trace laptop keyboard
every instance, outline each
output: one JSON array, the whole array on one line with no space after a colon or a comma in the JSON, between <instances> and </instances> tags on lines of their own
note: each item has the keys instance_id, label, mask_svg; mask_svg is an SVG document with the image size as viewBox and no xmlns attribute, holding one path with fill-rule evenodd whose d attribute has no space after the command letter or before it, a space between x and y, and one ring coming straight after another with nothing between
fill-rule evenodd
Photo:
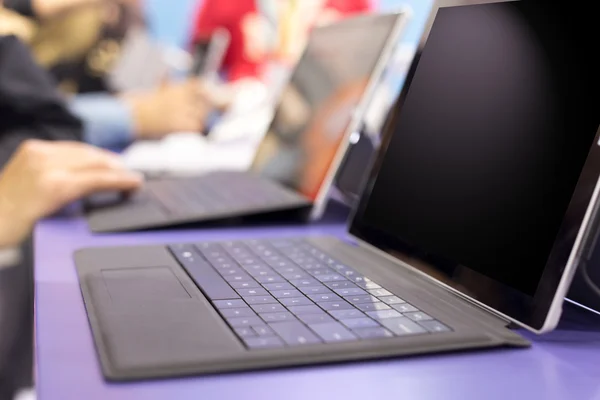
<instances>
[{"instance_id":1,"label":"laptop keyboard","mask_svg":"<svg viewBox=\"0 0 600 400\"><path fill-rule=\"evenodd\" d=\"M448 327L387 290L383 286L332 258L317 248L299 239L278 239L215 243L183 244L170 246L170 250L236 334L249 350L352 341L413 335L423 335L452 331Z\"/></svg>"},{"instance_id":2,"label":"laptop keyboard","mask_svg":"<svg viewBox=\"0 0 600 400\"><path fill-rule=\"evenodd\" d=\"M270 204L289 201L291 197L286 190L270 182L244 174L213 173L196 179L181 179L149 181L146 186L146 190L169 214L188 215L192 213L213 213L224 212L241 208L257 208Z\"/></svg>"}]
</instances>

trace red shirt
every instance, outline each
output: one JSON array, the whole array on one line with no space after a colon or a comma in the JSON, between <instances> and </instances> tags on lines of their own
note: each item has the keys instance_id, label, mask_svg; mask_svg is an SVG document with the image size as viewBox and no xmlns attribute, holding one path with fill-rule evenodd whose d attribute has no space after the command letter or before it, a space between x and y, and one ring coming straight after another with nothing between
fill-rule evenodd
<instances>
[{"instance_id":1,"label":"red shirt","mask_svg":"<svg viewBox=\"0 0 600 400\"><path fill-rule=\"evenodd\" d=\"M363 13L371 11L375 9L375 1L371 0L326 0L325 8L333 9L345 16L349 16L355 14Z\"/></svg>"},{"instance_id":2,"label":"red shirt","mask_svg":"<svg viewBox=\"0 0 600 400\"><path fill-rule=\"evenodd\" d=\"M230 35L230 42L223 61L223 68L229 80L233 81L248 77L259 77L261 73L261 67L265 60L253 60L246 50L247 44L247 39L244 33L244 24L248 22L251 17L258 15L255 0L204 0L199 8L196 18L193 36L193 41L209 40L213 32L219 27L227 29Z\"/></svg>"},{"instance_id":3,"label":"red shirt","mask_svg":"<svg viewBox=\"0 0 600 400\"><path fill-rule=\"evenodd\" d=\"M230 35L230 43L223 62L223 69L227 76L229 81L234 81L245 78L259 78L262 74L262 69L268 58L266 54L253 55L249 48L254 45L253 38L245 33L258 15L258 8L255 0L203 0L196 16L192 41L209 40L213 32L219 27L227 29ZM344 16L371 11L374 7L373 0L326 0L325 8L333 9Z\"/></svg>"}]
</instances>

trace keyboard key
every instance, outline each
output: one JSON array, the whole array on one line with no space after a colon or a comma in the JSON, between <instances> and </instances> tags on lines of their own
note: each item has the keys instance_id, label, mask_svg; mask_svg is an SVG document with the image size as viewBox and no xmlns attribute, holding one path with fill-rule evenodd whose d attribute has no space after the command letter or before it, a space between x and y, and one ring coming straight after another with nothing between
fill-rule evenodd
<instances>
[{"instance_id":1,"label":"keyboard key","mask_svg":"<svg viewBox=\"0 0 600 400\"><path fill-rule=\"evenodd\" d=\"M279 282L275 283L268 283L263 285L266 289L270 291L281 290L285 290L294 289L294 286L287 282Z\"/></svg>"},{"instance_id":2,"label":"keyboard key","mask_svg":"<svg viewBox=\"0 0 600 400\"><path fill-rule=\"evenodd\" d=\"M418 309L411 305L407 303L402 303L404 304L396 304L392 305L393 308L402 313L415 312L419 311Z\"/></svg>"},{"instance_id":3,"label":"keyboard key","mask_svg":"<svg viewBox=\"0 0 600 400\"><path fill-rule=\"evenodd\" d=\"M244 268L248 273L252 274L255 272L265 271L269 271L273 272L274 271L267 266L263 264L253 264L255 265L244 266Z\"/></svg>"},{"instance_id":4,"label":"keyboard key","mask_svg":"<svg viewBox=\"0 0 600 400\"><path fill-rule=\"evenodd\" d=\"M257 336L255 332L250 328L237 328L234 330L239 337L244 338L253 337Z\"/></svg>"},{"instance_id":5,"label":"keyboard key","mask_svg":"<svg viewBox=\"0 0 600 400\"><path fill-rule=\"evenodd\" d=\"M238 282L253 281L252 277L246 273L241 273L233 275L228 275L224 276L224 278L228 283Z\"/></svg>"},{"instance_id":6,"label":"keyboard key","mask_svg":"<svg viewBox=\"0 0 600 400\"><path fill-rule=\"evenodd\" d=\"M258 270L252 270L248 271L250 275L254 277L254 278L263 277L277 277L278 275L275 271L267 269L260 269Z\"/></svg>"},{"instance_id":7,"label":"keyboard key","mask_svg":"<svg viewBox=\"0 0 600 400\"><path fill-rule=\"evenodd\" d=\"M280 302L287 307L293 306L312 305L314 304L311 300L305 297L299 297L295 298L283 298L279 299Z\"/></svg>"},{"instance_id":8,"label":"keyboard key","mask_svg":"<svg viewBox=\"0 0 600 400\"><path fill-rule=\"evenodd\" d=\"M277 300L271 296L249 296L244 298L244 299L249 305L262 304L266 304L277 303Z\"/></svg>"},{"instance_id":9,"label":"keyboard key","mask_svg":"<svg viewBox=\"0 0 600 400\"><path fill-rule=\"evenodd\" d=\"M291 263L280 259L274 260L270 259L272 260L267 260L267 263L273 268L281 272L286 272L284 268L294 268L294 264ZM289 272L291 271L286 271Z\"/></svg>"},{"instance_id":10,"label":"keyboard key","mask_svg":"<svg viewBox=\"0 0 600 400\"><path fill-rule=\"evenodd\" d=\"M336 290L334 289L351 288L359 288L353 282L346 280L342 281L338 281L326 282L325 285L331 289Z\"/></svg>"},{"instance_id":11,"label":"keyboard key","mask_svg":"<svg viewBox=\"0 0 600 400\"><path fill-rule=\"evenodd\" d=\"M233 327L235 328L242 327L249 327L253 325L259 325L263 324L263 321L257 316L253 316L251 317L243 317L227 318L227 322Z\"/></svg>"},{"instance_id":12,"label":"keyboard key","mask_svg":"<svg viewBox=\"0 0 600 400\"><path fill-rule=\"evenodd\" d=\"M322 312L319 314L302 314L297 316L301 321L309 325L314 324L326 323L335 321L334 319L324 312L320 311Z\"/></svg>"},{"instance_id":13,"label":"keyboard key","mask_svg":"<svg viewBox=\"0 0 600 400\"><path fill-rule=\"evenodd\" d=\"M303 256L290 256L292 255L288 256L290 259L299 265L303 265L312 261L311 259Z\"/></svg>"},{"instance_id":14,"label":"keyboard key","mask_svg":"<svg viewBox=\"0 0 600 400\"><path fill-rule=\"evenodd\" d=\"M367 292L360 288L356 287L357 288L348 288L334 289L335 293L342 297L351 296L367 295Z\"/></svg>"},{"instance_id":15,"label":"keyboard key","mask_svg":"<svg viewBox=\"0 0 600 400\"><path fill-rule=\"evenodd\" d=\"M278 276L277 273L271 270L263 269L259 269L257 270L249 270L248 272L251 276L255 278L262 277L274 277Z\"/></svg>"},{"instance_id":16,"label":"keyboard key","mask_svg":"<svg viewBox=\"0 0 600 400\"><path fill-rule=\"evenodd\" d=\"M281 274L285 279L290 280L303 279L309 277L309 275L305 273L300 272L296 272L292 273L281 273Z\"/></svg>"},{"instance_id":17,"label":"keyboard key","mask_svg":"<svg viewBox=\"0 0 600 400\"><path fill-rule=\"evenodd\" d=\"M325 267L325 265L320 263L314 262L304 262L300 264L299 264L303 269L310 272L312 270L321 269Z\"/></svg>"},{"instance_id":18,"label":"keyboard key","mask_svg":"<svg viewBox=\"0 0 600 400\"><path fill-rule=\"evenodd\" d=\"M338 296L333 293L326 293L324 294L319 294L309 295L308 297L315 302L319 303L320 302L341 301L343 300Z\"/></svg>"},{"instance_id":19,"label":"keyboard key","mask_svg":"<svg viewBox=\"0 0 600 400\"><path fill-rule=\"evenodd\" d=\"M379 297L379 301L380 300L386 304L390 305L397 304L401 304L406 302L402 299L396 296L385 296L383 297Z\"/></svg>"},{"instance_id":20,"label":"keyboard key","mask_svg":"<svg viewBox=\"0 0 600 400\"><path fill-rule=\"evenodd\" d=\"M322 341L311 331L303 324L297 321L290 322L282 322L270 324L270 327L283 339L285 343L292 346L322 343Z\"/></svg>"},{"instance_id":21,"label":"keyboard key","mask_svg":"<svg viewBox=\"0 0 600 400\"><path fill-rule=\"evenodd\" d=\"M321 284L320 282L313 278L304 278L302 279L294 280L290 280L290 283L296 287L301 287L316 286L320 286Z\"/></svg>"},{"instance_id":22,"label":"keyboard key","mask_svg":"<svg viewBox=\"0 0 600 400\"><path fill-rule=\"evenodd\" d=\"M367 312L368 311L373 311L386 310L391 308L391 307L383 303L379 302L372 302L374 303L369 303L357 304L356 307L363 311Z\"/></svg>"},{"instance_id":23,"label":"keyboard key","mask_svg":"<svg viewBox=\"0 0 600 400\"><path fill-rule=\"evenodd\" d=\"M288 266L275 268L279 274L280 273L283 277L283 274L294 273L302 273L304 272L300 267L289 264Z\"/></svg>"},{"instance_id":24,"label":"keyboard key","mask_svg":"<svg viewBox=\"0 0 600 400\"><path fill-rule=\"evenodd\" d=\"M266 276L256 277L256 279L259 283L264 284L280 282L284 282L284 279L278 275L273 275L275 276Z\"/></svg>"},{"instance_id":25,"label":"keyboard key","mask_svg":"<svg viewBox=\"0 0 600 400\"><path fill-rule=\"evenodd\" d=\"M220 310L228 308L238 308L247 306L245 302L243 300L239 299L234 299L236 300L218 300L213 302L216 308Z\"/></svg>"},{"instance_id":26,"label":"keyboard key","mask_svg":"<svg viewBox=\"0 0 600 400\"><path fill-rule=\"evenodd\" d=\"M371 295L379 297L384 296L392 296L393 294L385 289L381 288L379 289L375 289L367 290Z\"/></svg>"},{"instance_id":27,"label":"keyboard key","mask_svg":"<svg viewBox=\"0 0 600 400\"><path fill-rule=\"evenodd\" d=\"M236 289L237 293L241 295L242 297L251 296L262 296L270 294L265 289L261 288L245 288L243 289Z\"/></svg>"},{"instance_id":28,"label":"keyboard key","mask_svg":"<svg viewBox=\"0 0 600 400\"><path fill-rule=\"evenodd\" d=\"M419 334L428 332L427 330L416 323L405 317L401 317L399 318L384 319L380 321L382 325L391 331L396 335L402 336L407 335Z\"/></svg>"},{"instance_id":29,"label":"keyboard key","mask_svg":"<svg viewBox=\"0 0 600 400\"><path fill-rule=\"evenodd\" d=\"M181 264L206 296L212 301L228 299L235 299L240 297L217 272L213 267L212 267L198 255L192 245L181 245L178 250L171 249L172 254Z\"/></svg>"},{"instance_id":30,"label":"keyboard key","mask_svg":"<svg viewBox=\"0 0 600 400\"><path fill-rule=\"evenodd\" d=\"M372 319L365 317L361 317L363 318L344 319L340 321L343 324L348 328L352 330L363 328L378 327L380 325Z\"/></svg>"},{"instance_id":31,"label":"keyboard key","mask_svg":"<svg viewBox=\"0 0 600 400\"><path fill-rule=\"evenodd\" d=\"M334 301L332 302L327 302L319 303L318 305L322 308L327 311L334 310L351 309L354 307L348 303L344 301Z\"/></svg>"},{"instance_id":32,"label":"keyboard key","mask_svg":"<svg viewBox=\"0 0 600 400\"><path fill-rule=\"evenodd\" d=\"M256 335L261 336L274 336L274 334L271 328L266 325L261 325L263 326L252 326L252 329Z\"/></svg>"},{"instance_id":33,"label":"keyboard key","mask_svg":"<svg viewBox=\"0 0 600 400\"><path fill-rule=\"evenodd\" d=\"M251 349L260 349L279 348L284 346L284 343L278 337L269 337L247 338L243 339L247 347Z\"/></svg>"},{"instance_id":34,"label":"keyboard key","mask_svg":"<svg viewBox=\"0 0 600 400\"><path fill-rule=\"evenodd\" d=\"M251 280L253 281L238 282L234 282L228 283L235 289L254 288L260 287L260 285L258 282Z\"/></svg>"},{"instance_id":35,"label":"keyboard key","mask_svg":"<svg viewBox=\"0 0 600 400\"><path fill-rule=\"evenodd\" d=\"M422 321L432 320L433 318L430 316L424 313L419 311L420 312L405 313L404 316L412 320L417 322Z\"/></svg>"},{"instance_id":36,"label":"keyboard key","mask_svg":"<svg viewBox=\"0 0 600 400\"><path fill-rule=\"evenodd\" d=\"M338 274L328 274L324 275L319 275L315 277L321 282L341 281L346 280L344 277Z\"/></svg>"},{"instance_id":37,"label":"keyboard key","mask_svg":"<svg viewBox=\"0 0 600 400\"><path fill-rule=\"evenodd\" d=\"M228 308L221 310L220 309L220 313L226 318L235 317L247 317L254 316L256 315L254 311L248 307L243 307L245 308Z\"/></svg>"},{"instance_id":38,"label":"keyboard key","mask_svg":"<svg viewBox=\"0 0 600 400\"><path fill-rule=\"evenodd\" d=\"M244 272L243 271L243 270L239 268L237 268L233 267L235 268L221 269L218 271L222 276L233 275L238 275Z\"/></svg>"},{"instance_id":39,"label":"keyboard key","mask_svg":"<svg viewBox=\"0 0 600 400\"><path fill-rule=\"evenodd\" d=\"M390 310L386 310L370 311L366 312L366 314L373 318L378 320L382 319L391 318L397 318L402 317L402 313L401 315L398 311L391 309Z\"/></svg>"},{"instance_id":40,"label":"keyboard key","mask_svg":"<svg viewBox=\"0 0 600 400\"><path fill-rule=\"evenodd\" d=\"M354 281L355 284L360 287L367 290L372 289L379 289L382 287L381 286L371 281L368 281L362 280L360 281Z\"/></svg>"},{"instance_id":41,"label":"keyboard key","mask_svg":"<svg viewBox=\"0 0 600 400\"><path fill-rule=\"evenodd\" d=\"M370 328L357 329L352 331L362 339L367 339L386 338L393 337L392 333L386 329L381 327L374 327Z\"/></svg>"},{"instance_id":42,"label":"keyboard key","mask_svg":"<svg viewBox=\"0 0 600 400\"><path fill-rule=\"evenodd\" d=\"M307 314L318 314L323 312L318 306L314 305L303 305L301 306L292 306L288 307L289 311L298 316L298 315Z\"/></svg>"},{"instance_id":43,"label":"keyboard key","mask_svg":"<svg viewBox=\"0 0 600 400\"><path fill-rule=\"evenodd\" d=\"M334 271L329 268L325 267L321 268L315 269L310 270L310 274L317 278L318 280L318 276L334 274Z\"/></svg>"},{"instance_id":44,"label":"keyboard key","mask_svg":"<svg viewBox=\"0 0 600 400\"><path fill-rule=\"evenodd\" d=\"M333 269L343 274L347 271L354 271L353 269L347 266L342 264L336 263L331 266Z\"/></svg>"},{"instance_id":45,"label":"keyboard key","mask_svg":"<svg viewBox=\"0 0 600 400\"><path fill-rule=\"evenodd\" d=\"M347 270L341 270L343 271L338 270L339 273L344 276L348 279L352 279L353 277L360 276L364 276L355 271L350 269L345 269Z\"/></svg>"},{"instance_id":46,"label":"keyboard key","mask_svg":"<svg viewBox=\"0 0 600 400\"><path fill-rule=\"evenodd\" d=\"M218 270L227 270L235 268L238 268L238 265L233 263L234 262L222 263L215 263L211 261L213 266Z\"/></svg>"},{"instance_id":47,"label":"keyboard key","mask_svg":"<svg viewBox=\"0 0 600 400\"><path fill-rule=\"evenodd\" d=\"M306 295L317 294L333 294L333 292L326 287L324 286L313 286L311 287L302 287L298 289L302 292L302 293Z\"/></svg>"},{"instance_id":48,"label":"keyboard key","mask_svg":"<svg viewBox=\"0 0 600 400\"><path fill-rule=\"evenodd\" d=\"M286 311L282 312L270 313L266 313L260 314L260 316L264 321L268 323L270 322L287 321L296 320L296 318L290 313Z\"/></svg>"},{"instance_id":49,"label":"keyboard key","mask_svg":"<svg viewBox=\"0 0 600 400\"><path fill-rule=\"evenodd\" d=\"M447 332L451 331L451 329L445 325L439 322L434 320L429 320L431 321L421 321L418 323L430 332L434 333L441 332Z\"/></svg>"},{"instance_id":50,"label":"keyboard key","mask_svg":"<svg viewBox=\"0 0 600 400\"><path fill-rule=\"evenodd\" d=\"M330 323L314 324L309 324L309 327L324 341L328 343L337 342L350 341L358 338L353 334L341 324L337 322L328 322Z\"/></svg>"},{"instance_id":51,"label":"keyboard key","mask_svg":"<svg viewBox=\"0 0 600 400\"><path fill-rule=\"evenodd\" d=\"M295 289L290 289L292 290L283 290L273 291L272 290L271 295L279 299L286 298L293 298L302 297L302 293L299 291Z\"/></svg>"},{"instance_id":52,"label":"keyboard key","mask_svg":"<svg viewBox=\"0 0 600 400\"><path fill-rule=\"evenodd\" d=\"M355 305L367 303L376 303L380 301L375 297L371 295L367 294L368 295L349 296L344 299Z\"/></svg>"},{"instance_id":53,"label":"keyboard key","mask_svg":"<svg viewBox=\"0 0 600 400\"><path fill-rule=\"evenodd\" d=\"M286 311L285 307L278 303L274 303L272 304L256 304L251 306L253 310L257 313L279 312Z\"/></svg>"},{"instance_id":54,"label":"keyboard key","mask_svg":"<svg viewBox=\"0 0 600 400\"><path fill-rule=\"evenodd\" d=\"M334 317L339 320L355 318L363 317L366 315L360 311L356 309L352 308L353 309L333 310L329 310L328 312Z\"/></svg>"},{"instance_id":55,"label":"keyboard key","mask_svg":"<svg viewBox=\"0 0 600 400\"><path fill-rule=\"evenodd\" d=\"M238 258L238 261L240 265L244 266L248 266L256 264L260 262L258 258L252 257L247 257L243 258Z\"/></svg>"}]
</instances>

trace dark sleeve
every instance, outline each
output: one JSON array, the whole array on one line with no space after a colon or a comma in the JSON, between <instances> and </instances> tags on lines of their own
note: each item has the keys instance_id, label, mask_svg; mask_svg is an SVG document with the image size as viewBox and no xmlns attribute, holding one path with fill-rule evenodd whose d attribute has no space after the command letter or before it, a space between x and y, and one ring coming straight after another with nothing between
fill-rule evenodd
<instances>
[{"instance_id":1,"label":"dark sleeve","mask_svg":"<svg viewBox=\"0 0 600 400\"><path fill-rule=\"evenodd\" d=\"M4 0L4 7L12 10L24 16L29 17L35 17L35 13L33 7L32 0Z\"/></svg>"},{"instance_id":2,"label":"dark sleeve","mask_svg":"<svg viewBox=\"0 0 600 400\"><path fill-rule=\"evenodd\" d=\"M65 101L58 91L55 83L47 72L37 65L26 47L14 36L0 37L0 168L4 165L13 152L26 139L57 140L82 140L82 123L68 109Z\"/></svg>"}]
</instances>

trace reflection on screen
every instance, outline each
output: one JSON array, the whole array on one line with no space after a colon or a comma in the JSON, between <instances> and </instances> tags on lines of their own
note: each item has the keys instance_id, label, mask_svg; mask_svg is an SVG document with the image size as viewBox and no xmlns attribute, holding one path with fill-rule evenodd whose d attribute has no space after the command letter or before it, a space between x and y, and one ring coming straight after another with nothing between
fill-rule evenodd
<instances>
[{"instance_id":1,"label":"reflection on screen","mask_svg":"<svg viewBox=\"0 0 600 400\"><path fill-rule=\"evenodd\" d=\"M314 200L317 195L347 129L354 111L364 93L371 75L397 19L393 14L379 17L360 17L344 21L333 26L317 29L312 35L307 47L282 95L272 123L258 150L252 169L289 187Z\"/></svg>"}]
</instances>

